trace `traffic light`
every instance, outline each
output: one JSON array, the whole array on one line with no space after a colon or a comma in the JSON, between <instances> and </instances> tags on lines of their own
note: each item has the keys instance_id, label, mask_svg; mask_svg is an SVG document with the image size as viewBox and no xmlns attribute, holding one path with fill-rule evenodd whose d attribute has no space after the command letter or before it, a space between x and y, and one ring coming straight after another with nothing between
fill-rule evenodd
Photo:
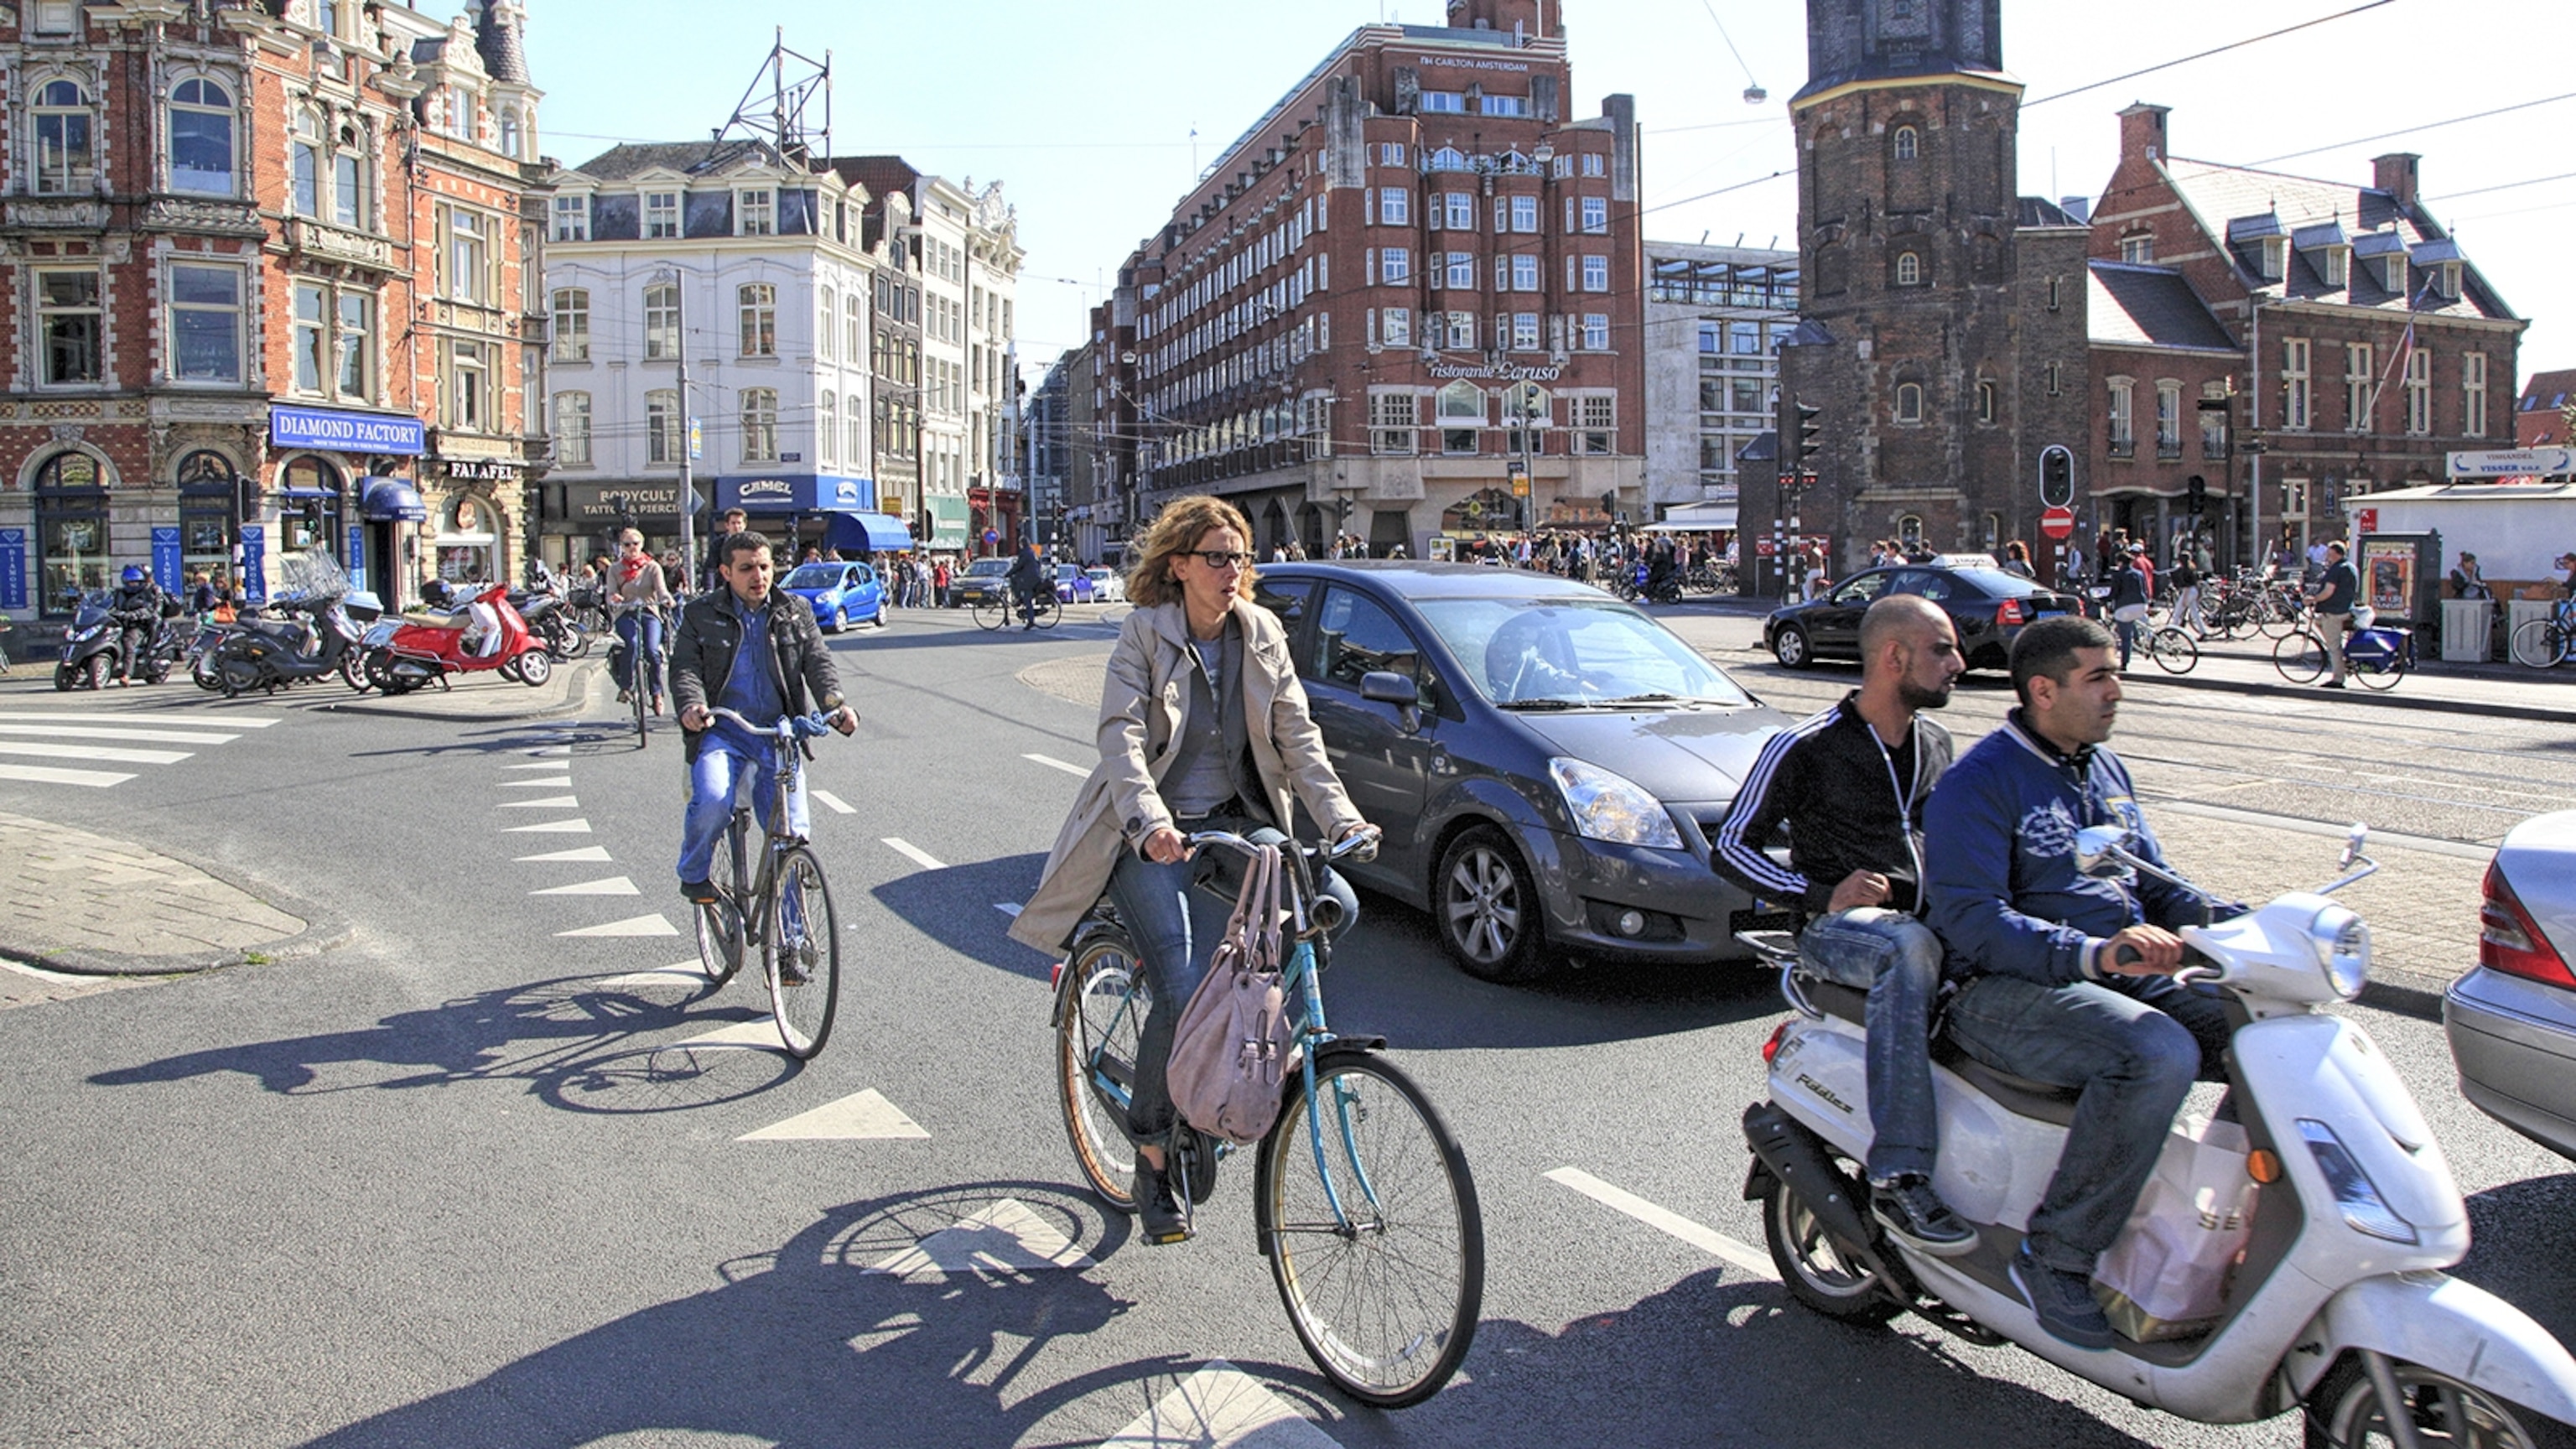
<instances>
[{"instance_id":1,"label":"traffic light","mask_svg":"<svg viewBox=\"0 0 2576 1449\"><path fill-rule=\"evenodd\" d=\"M2050 446L2042 452L2040 474L2040 501L2045 508L2064 508L2071 505L2073 492L2071 451L2062 446Z\"/></svg>"},{"instance_id":2,"label":"traffic light","mask_svg":"<svg viewBox=\"0 0 2576 1449\"><path fill-rule=\"evenodd\" d=\"M2191 475L2187 481L2188 512L2195 517L2204 513L2207 493L2207 485L2203 475Z\"/></svg>"},{"instance_id":3,"label":"traffic light","mask_svg":"<svg viewBox=\"0 0 2576 1449\"><path fill-rule=\"evenodd\" d=\"M1792 460L1800 472L1809 471L1808 464L1819 448L1821 429L1821 408L1797 402L1794 406L1796 425Z\"/></svg>"}]
</instances>

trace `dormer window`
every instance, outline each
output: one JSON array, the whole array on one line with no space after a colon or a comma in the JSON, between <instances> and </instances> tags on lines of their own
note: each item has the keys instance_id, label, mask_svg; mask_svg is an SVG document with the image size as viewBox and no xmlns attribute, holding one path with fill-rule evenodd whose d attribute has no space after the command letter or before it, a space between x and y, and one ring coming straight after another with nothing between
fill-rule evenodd
<instances>
[{"instance_id":1,"label":"dormer window","mask_svg":"<svg viewBox=\"0 0 2576 1449\"><path fill-rule=\"evenodd\" d=\"M2403 253L2393 253L2383 259L2383 288L2392 293L2403 295L2407 289L2407 261Z\"/></svg>"},{"instance_id":2,"label":"dormer window","mask_svg":"<svg viewBox=\"0 0 2576 1449\"><path fill-rule=\"evenodd\" d=\"M2327 287L2342 288L2348 286L2350 250L2345 247L2329 247L2323 251L2320 258L2322 275Z\"/></svg>"},{"instance_id":3,"label":"dormer window","mask_svg":"<svg viewBox=\"0 0 2576 1449\"><path fill-rule=\"evenodd\" d=\"M2266 281L2281 281L2285 275L2288 249L2288 241L2284 238L2275 237L2263 239L2260 249L2261 276Z\"/></svg>"},{"instance_id":4,"label":"dormer window","mask_svg":"<svg viewBox=\"0 0 2576 1449\"><path fill-rule=\"evenodd\" d=\"M737 192L737 236L763 236L775 234L775 192L768 188Z\"/></svg>"},{"instance_id":5,"label":"dormer window","mask_svg":"<svg viewBox=\"0 0 2576 1449\"><path fill-rule=\"evenodd\" d=\"M1913 125L1899 125L1893 133L1892 150L1894 159L1901 162L1911 162L1919 158L1920 131Z\"/></svg>"},{"instance_id":6,"label":"dormer window","mask_svg":"<svg viewBox=\"0 0 2576 1449\"><path fill-rule=\"evenodd\" d=\"M2151 233L2139 233L2122 237L2120 244L2120 260L2125 263L2145 265L2153 262L2153 238Z\"/></svg>"},{"instance_id":7,"label":"dormer window","mask_svg":"<svg viewBox=\"0 0 2576 1449\"><path fill-rule=\"evenodd\" d=\"M2439 295L2448 300L2457 300L2462 294L2462 264L2455 262L2444 262L2435 271L2435 284Z\"/></svg>"},{"instance_id":8,"label":"dormer window","mask_svg":"<svg viewBox=\"0 0 2576 1449\"><path fill-rule=\"evenodd\" d=\"M643 237L648 240L679 238L681 234L681 216L680 193L673 191L646 191L643 197Z\"/></svg>"}]
</instances>

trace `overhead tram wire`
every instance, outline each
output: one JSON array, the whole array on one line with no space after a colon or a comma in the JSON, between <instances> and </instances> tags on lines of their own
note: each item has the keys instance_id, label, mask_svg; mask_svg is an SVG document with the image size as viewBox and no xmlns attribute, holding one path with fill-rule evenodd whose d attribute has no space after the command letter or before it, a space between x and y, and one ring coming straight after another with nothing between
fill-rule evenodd
<instances>
[{"instance_id":1,"label":"overhead tram wire","mask_svg":"<svg viewBox=\"0 0 2576 1449\"><path fill-rule=\"evenodd\" d=\"M2028 109L2211 57L2291 34L2392 4L2396 0L2367 0L2367 2L2342 11L2154 65L2025 102L2020 109Z\"/></svg>"},{"instance_id":2,"label":"overhead tram wire","mask_svg":"<svg viewBox=\"0 0 2576 1449\"><path fill-rule=\"evenodd\" d=\"M2346 147L2366 144L2529 109L2576 98L2576 91L2510 105L2309 148L2248 163L2249 168L2267 166L2278 162L2302 158Z\"/></svg>"}]
</instances>

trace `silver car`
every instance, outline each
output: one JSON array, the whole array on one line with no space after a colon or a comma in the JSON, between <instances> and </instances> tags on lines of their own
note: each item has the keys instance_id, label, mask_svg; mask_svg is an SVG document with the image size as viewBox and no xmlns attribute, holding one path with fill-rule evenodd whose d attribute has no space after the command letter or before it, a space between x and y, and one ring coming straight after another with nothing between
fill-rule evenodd
<instances>
[{"instance_id":1,"label":"silver car","mask_svg":"<svg viewBox=\"0 0 2576 1449\"><path fill-rule=\"evenodd\" d=\"M2576 973L2569 964L2576 961L2576 811L2562 811L2525 820L2508 834L2484 880L2479 965L2456 982L2445 997L2445 1025L2464 1093L2473 1104L2513 1129L2565 1156L2576 1158Z\"/></svg>"}]
</instances>

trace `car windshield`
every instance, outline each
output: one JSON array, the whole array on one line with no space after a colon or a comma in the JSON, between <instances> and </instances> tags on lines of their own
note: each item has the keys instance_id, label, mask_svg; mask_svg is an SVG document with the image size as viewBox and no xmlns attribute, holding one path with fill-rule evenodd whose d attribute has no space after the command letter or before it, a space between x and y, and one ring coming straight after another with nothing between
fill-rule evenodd
<instances>
[{"instance_id":1,"label":"car windshield","mask_svg":"<svg viewBox=\"0 0 2576 1449\"><path fill-rule=\"evenodd\" d=\"M1486 698L1503 707L1529 709L1674 702L1743 705L1753 702L1735 683L1666 628L1628 605L1609 599L1450 598L1417 600L1415 605L1464 666L1471 682Z\"/></svg>"},{"instance_id":2,"label":"car windshield","mask_svg":"<svg viewBox=\"0 0 2576 1449\"><path fill-rule=\"evenodd\" d=\"M829 563L810 563L797 567L779 586L794 589L827 589L840 583L846 565Z\"/></svg>"},{"instance_id":3,"label":"car windshield","mask_svg":"<svg viewBox=\"0 0 2576 1449\"><path fill-rule=\"evenodd\" d=\"M1012 564L1012 560L1001 558L985 558L975 560L967 570L969 576L1003 575L1008 572Z\"/></svg>"}]
</instances>

